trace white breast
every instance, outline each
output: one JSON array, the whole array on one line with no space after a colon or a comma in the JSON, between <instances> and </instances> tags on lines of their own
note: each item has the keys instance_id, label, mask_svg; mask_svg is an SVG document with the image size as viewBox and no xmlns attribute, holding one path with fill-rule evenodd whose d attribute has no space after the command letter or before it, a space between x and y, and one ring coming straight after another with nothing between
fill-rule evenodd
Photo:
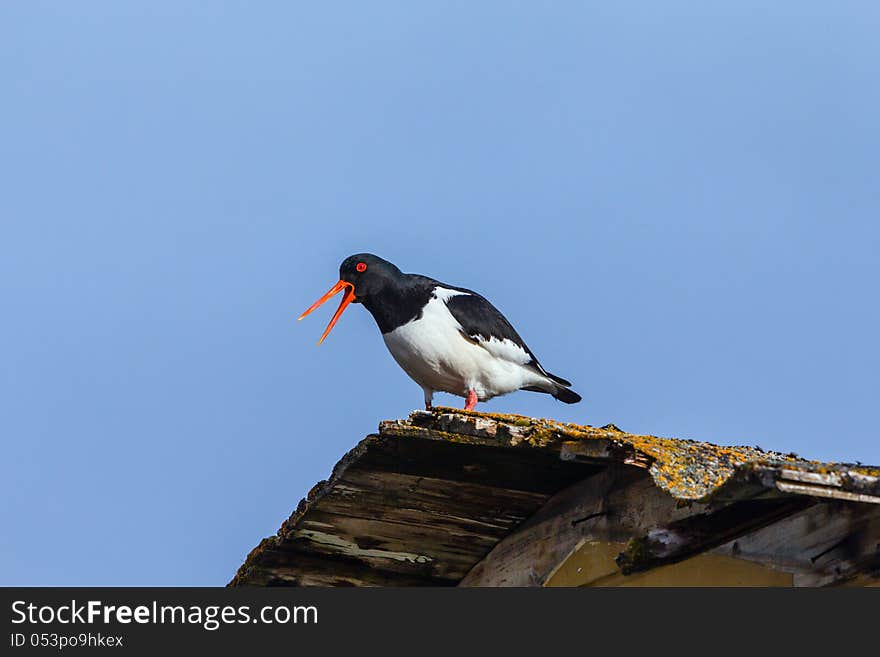
<instances>
[{"instance_id":1,"label":"white breast","mask_svg":"<svg viewBox=\"0 0 880 657\"><path fill-rule=\"evenodd\" d=\"M547 379L532 369L524 366L531 358L520 346L508 340L473 341L464 337L461 326L448 309L446 302L449 298L466 292L437 287L420 317L383 335L387 347L394 358L409 376L427 391L441 391L464 396L473 388L481 401L517 390L525 386L547 386Z\"/></svg>"}]
</instances>

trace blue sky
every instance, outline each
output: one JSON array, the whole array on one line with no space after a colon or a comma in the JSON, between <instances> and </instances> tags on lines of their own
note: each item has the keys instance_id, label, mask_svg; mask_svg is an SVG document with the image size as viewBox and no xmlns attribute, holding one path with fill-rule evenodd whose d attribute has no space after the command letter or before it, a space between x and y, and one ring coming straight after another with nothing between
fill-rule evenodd
<instances>
[{"instance_id":1,"label":"blue sky","mask_svg":"<svg viewBox=\"0 0 880 657\"><path fill-rule=\"evenodd\" d=\"M1 426L4 458L0 462L0 583L43 585L208 585L225 583L260 537L272 534L309 488L382 419L402 417L421 404L421 390L394 365L368 312L352 307L320 349L315 344L336 304L297 324L295 317L336 281L339 262L350 253L373 251L403 268L483 292L507 315L548 369L573 381L585 402L567 407L544 395L521 393L493 400L483 408L600 425L612 421L628 431L761 446L820 459L880 462L877 427L880 243L880 10L875 2L526 2L207 3L203 2L6 2L0 5L0 178Z\"/></svg>"}]
</instances>

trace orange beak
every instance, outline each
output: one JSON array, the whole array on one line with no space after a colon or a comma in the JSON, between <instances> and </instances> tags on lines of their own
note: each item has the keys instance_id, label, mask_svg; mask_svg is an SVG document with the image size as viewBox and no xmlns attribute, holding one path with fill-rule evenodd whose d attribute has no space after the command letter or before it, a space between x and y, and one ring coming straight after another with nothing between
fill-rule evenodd
<instances>
[{"instance_id":1,"label":"orange beak","mask_svg":"<svg viewBox=\"0 0 880 657\"><path fill-rule=\"evenodd\" d=\"M299 316L298 320L301 320L343 289L346 290L336 311L317 344L320 345L335 325L345 309L355 298L354 288L353 284L343 280L339 280L333 287L304 312Z\"/></svg>"}]
</instances>

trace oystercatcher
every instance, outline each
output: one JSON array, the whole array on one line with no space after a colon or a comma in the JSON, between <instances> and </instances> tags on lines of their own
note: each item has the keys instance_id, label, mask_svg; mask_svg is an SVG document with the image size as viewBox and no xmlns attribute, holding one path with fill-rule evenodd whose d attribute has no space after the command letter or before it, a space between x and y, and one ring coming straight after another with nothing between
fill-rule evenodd
<instances>
[{"instance_id":1,"label":"oystercatcher","mask_svg":"<svg viewBox=\"0 0 880 657\"><path fill-rule=\"evenodd\" d=\"M478 401L483 401L518 390L525 390L546 393L565 403L578 403L582 398L570 388L569 382L546 371L505 317L484 297L468 289L445 284L422 275L402 273L395 265L377 256L365 253L347 257L340 266L340 280L300 316L301 320L337 293L345 291L340 304L320 339L321 344L350 303L362 303L375 319L388 349L401 368L423 389L426 409L430 410L434 392L441 391L466 398L465 410L472 410Z\"/></svg>"}]
</instances>

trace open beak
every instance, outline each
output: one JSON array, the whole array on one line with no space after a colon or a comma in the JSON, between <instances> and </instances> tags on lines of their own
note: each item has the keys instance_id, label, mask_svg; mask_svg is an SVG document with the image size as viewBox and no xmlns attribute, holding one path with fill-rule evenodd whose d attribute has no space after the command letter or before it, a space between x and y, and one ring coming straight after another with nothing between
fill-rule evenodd
<instances>
[{"instance_id":1,"label":"open beak","mask_svg":"<svg viewBox=\"0 0 880 657\"><path fill-rule=\"evenodd\" d=\"M304 312L299 316L298 320L301 320L339 292L345 290L340 304L317 344L320 345L335 325L345 309L355 298L354 288L353 284L343 280L339 280L333 287Z\"/></svg>"}]
</instances>

